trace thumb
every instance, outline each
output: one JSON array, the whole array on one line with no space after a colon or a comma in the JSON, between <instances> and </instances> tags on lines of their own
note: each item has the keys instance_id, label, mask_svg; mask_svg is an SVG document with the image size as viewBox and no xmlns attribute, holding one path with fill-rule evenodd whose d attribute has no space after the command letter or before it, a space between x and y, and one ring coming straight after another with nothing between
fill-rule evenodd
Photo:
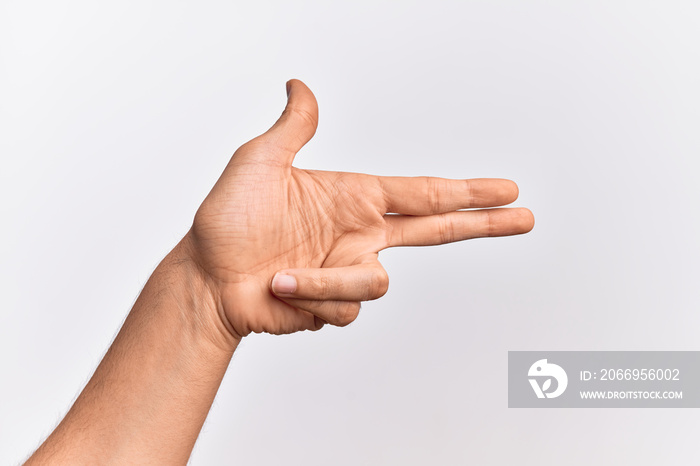
<instances>
[{"instance_id":1,"label":"thumb","mask_svg":"<svg viewBox=\"0 0 700 466\"><path fill-rule=\"evenodd\" d=\"M375 260L370 262L343 267L327 268L310 268L288 269L277 272L271 281L270 288L276 296L287 298L298 298L316 300L366 301L380 298L388 291L388 275L379 262Z\"/></svg>"},{"instance_id":2,"label":"thumb","mask_svg":"<svg viewBox=\"0 0 700 466\"><path fill-rule=\"evenodd\" d=\"M285 151L285 162L291 164L297 152L312 138L316 131L318 123L318 107L316 99L311 90L300 80L292 79L286 83L288 100L286 107L278 120L261 138Z\"/></svg>"},{"instance_id":3,"label":"thumb","mask_svg":"<svg viewBox=\"0 0 700 466\"><path fill-rule=\"evenodd\" d=\"M388 275L379 262L375 260L370 262L344 267L328 268L288 269L278 272L272 279L270 287L273 294L288 304L311 313L322 322L340 326L346 326L357 318L360 308L360 301L377 299L385 294L388 288Z\"/></svg>"}]
</instances>

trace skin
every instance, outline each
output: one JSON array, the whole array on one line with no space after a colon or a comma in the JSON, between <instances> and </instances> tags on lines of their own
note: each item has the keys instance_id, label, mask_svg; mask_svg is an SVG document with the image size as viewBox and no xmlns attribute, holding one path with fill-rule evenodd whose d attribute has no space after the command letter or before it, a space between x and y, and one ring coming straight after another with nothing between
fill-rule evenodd
<instances>
[{"instance_id":1,"label":"skin","mask_svg":"<svg viewBox=\"0 0 700 466\"><path fill-rule=\"evenodd\" d=\"M360 302L379 298L388 290L388 276L378 261L378 252L388 247L434 245L478 237L514 235L529 232L535 223L530 211L523 208L497 208L515 201L519 190L513 181L497 179L450 180L438 178L377 177L366 174L301 170L291 166L297 152L314 136L318 120L317 103L311 91L298 79L287 83L288 102L283 114L270 130L240 147L195 215L192 228L155 270L104 358L66 416L26 464L186 464L236 346L251 332L281 334L320 329L325 324L344 326L358 318Z\"/></svg>"}]
</instances>

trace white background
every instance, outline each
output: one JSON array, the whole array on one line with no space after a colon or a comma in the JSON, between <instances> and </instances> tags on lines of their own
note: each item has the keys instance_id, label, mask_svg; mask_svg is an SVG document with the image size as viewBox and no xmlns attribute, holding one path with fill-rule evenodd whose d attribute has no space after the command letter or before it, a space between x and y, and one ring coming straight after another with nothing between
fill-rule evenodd
<instances>
[{"instance_id":1,"label":"white background","mask_svg":"<svg viewBox=\"0 0 700 466\"><path fill-rule=\"evenodd\" d=\"M279 337L253 335L239 347L194 452L193 465L520 464L690 464L699 461L697 410L516 410L507 408L507 350L700 350L700 183L700 8L696 2L397 1L311 2L38 2L0 1L0 464L15 464L27 456L55 426L93 371L153 268L189 228L194 213L236 147L269 127L284 107L286 79L300 77L316 92L322 115L316 138L297 156L297 167L399 175L513 178L522 189L518 205L531 207L537 222L533 232L522 237L487 239L424 249L393 249L379 255L392 279L388 296L364 306L359 319L347 328Z\"/></svg>"}]
</instances>

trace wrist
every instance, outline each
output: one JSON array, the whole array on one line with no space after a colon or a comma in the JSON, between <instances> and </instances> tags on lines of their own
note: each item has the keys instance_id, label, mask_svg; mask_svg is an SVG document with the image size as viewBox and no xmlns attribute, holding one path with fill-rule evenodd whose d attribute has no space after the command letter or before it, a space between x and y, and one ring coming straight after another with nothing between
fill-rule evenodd
<instances>
[{"instance_id":1,"label":"wrist","mask_svg":"<svg viewBox=\"0 0 700 466\"><path fill-rule=\"evenodd\" d=\"M187 235L160 263L147 282L107 353L66 417L27 464L94 464L132 464L136 462L154 464L184 464L189 456L238 342L226 328L220 317L217 295L210 281L194 259Z\"/></svg>"},{"instance_id":2,"label":"wrist","mask_svg":"<svg viewBox=\"0 0 700 466\"><path fill-rule=\"evenodd\" d=\"M233 351L241 339L225 315L218 284L202 266L190 231L183 238L164 259L158 268L163 268L163 274L173 281L173 286L168 287L179 305L177 310L186 326L200 336L205 337L213 343L227 351Z\"/></svg>"}]
</instances>

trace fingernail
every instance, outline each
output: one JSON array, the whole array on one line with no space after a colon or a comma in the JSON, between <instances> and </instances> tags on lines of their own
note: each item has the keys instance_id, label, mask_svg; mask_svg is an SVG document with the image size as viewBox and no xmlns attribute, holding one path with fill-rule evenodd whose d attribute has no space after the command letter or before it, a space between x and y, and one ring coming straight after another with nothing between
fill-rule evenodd
<instances>
[{"instance_id":1,"label":"fingernail","mask_svg":"<svg viewBox=\"0 0 700 466\"><path fill-rule=\"evenodd\" d=\"M291 88L291 80L286 82L286 89L287 97L289 97Z\"/></svg>"},{"instance_id":2,"label":"fingernail","mask_svg":"<svg viewBox=\"0 0 700 466\"><path fill-rule=\"evenodd\" d=\"M293 276L278 273L273 277L272 284L272 289L275 294L291 294L295 292L297 287L297 283L295 278Z\"/></svg>"}]
</instances>

